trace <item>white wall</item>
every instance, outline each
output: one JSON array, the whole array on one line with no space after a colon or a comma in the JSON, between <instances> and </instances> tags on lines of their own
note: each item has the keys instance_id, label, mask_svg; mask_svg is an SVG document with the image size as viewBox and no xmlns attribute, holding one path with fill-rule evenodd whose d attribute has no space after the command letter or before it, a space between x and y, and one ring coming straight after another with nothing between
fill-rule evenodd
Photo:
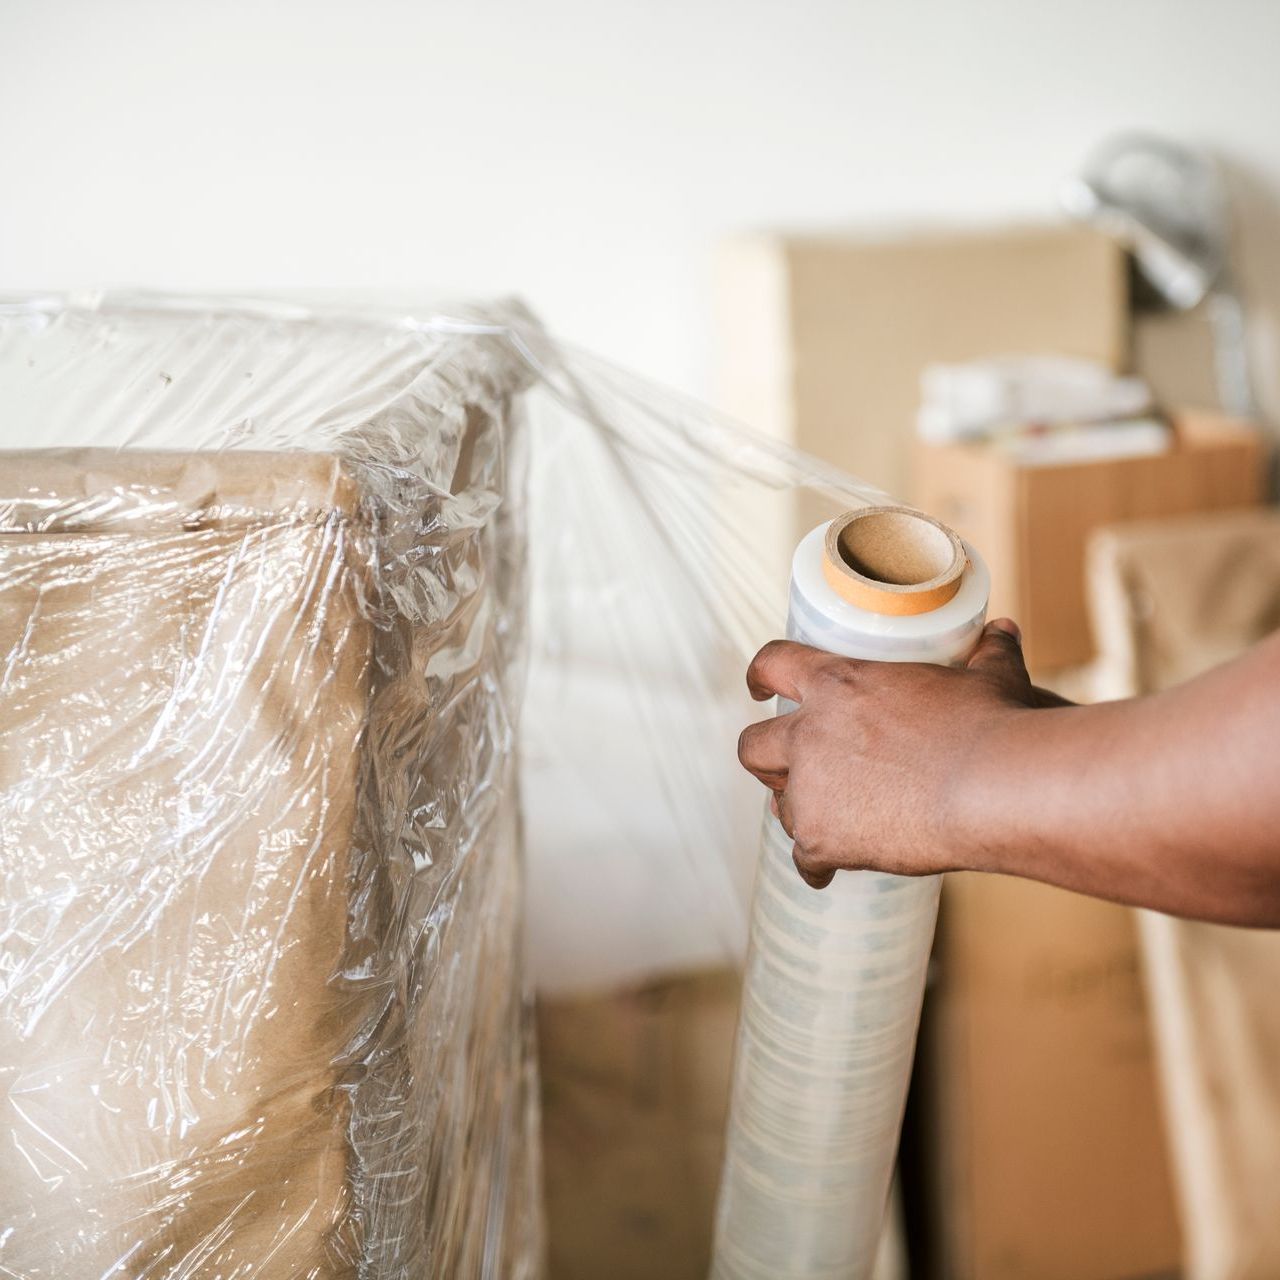
<instances>
[{"instance_id":1,"label":"white wall","mask_svg":"<svg viewBox=\"0 0 1280 1280\"><path fill-rule=\"evenodd\" d=\"M564 334L696 393L708 390L710 251L725 231L776 224L998 216L1051 210L1056 184L1101 134L1125 126L1151 127L1219 148L1255 173L1255 194L1267 208L1280 190L1280 6L1265 0L647 0L279 0L78 0L0 0L0 287L109 283L240 289L335 285L467 294L519 290ZM1262 311L1280 307L1280 270L1261 270ZM1273 217L1245 235L1268 236Z\"/></svg>"}]
</instances>

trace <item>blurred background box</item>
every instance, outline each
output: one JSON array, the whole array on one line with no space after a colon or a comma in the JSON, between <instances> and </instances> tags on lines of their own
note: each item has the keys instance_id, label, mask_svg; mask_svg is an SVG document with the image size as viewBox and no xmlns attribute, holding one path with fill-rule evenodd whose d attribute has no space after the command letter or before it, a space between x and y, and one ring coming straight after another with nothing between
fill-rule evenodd
<instances>
[{"instance_id":1,"label":"blurred background box","mask_svg":"<svg viewBox=\"0 0 1280 1280\"><path fill-rule=\"evenodd\" d=\"M544 1172L549 1245L549 1277L561 1280L705 1280L710 1267L716 1196L720 1180L741 980L736 970L707 970L671 976L608 992L539 996L537 1008ZM902 1280L906 1273L896 1199L891 1205L872 1280Z\"/></svg>"},{"instance_id":2,"label":"blurred background box","mask_svg":"<svg viewBox=\"0 0 1280 1280\"><path fill-rule=\"evenodd\" d=\"M740 980L734 972L707 972L665 979L615 993L539 999L538 1010L546 1205L549 1223L550 1275L559 1280L651 1280L704 1280L710 1265L711 1231L721 1164Z\"/></svg>"},{"instance_id":3,"label":"blurred background box","mask_svg":"<svg viewBox=\"0 0 1280 1280\"><path fill-rule=\"evenodd\" d=\"M1021 355L1078 357L1120 374L1127 368L1131 327L1126 254L1114 241L1087 228L1045 226L873 240L848 236L756 236L725 246L719 277L720 400L736 416L859 474L951 523L983 549L993 574L993 611L1013 613L1026 627L1029 659L1040 667L1084 663L1091 651L1083 588L1084 543L1091 528L1119 518L1252 504L1262 499L1262 444L1253 429L1206 414L1182 414L1178 442L1168 453L1034 467L993 443L925 447L915 442L923 372L928 366ZM1133 914L1052 888L1000 878L953 876L946 886L909 1119L911 1139L904 1180L914 1275L941 1280L1129 1280L1177 1273L1180 1248ZM796 533L818 522L823 513L799 511Z\"/></svg>"},{"instance_id":4,"label":"blurred background box","mask_svg":"<svg viewBox=\"0 0 1280 1280\"><path fill-rule=\"evenodd\" d=\"M1133 912L1028 881L960 873L946 877L935 954L936 978L927 995L912 1110L924 1193L915 1237L926 1241L926 1258L912 1274L938 1280L1131 1280L1177 1273L1180 1241L1161 1118Z\"/></svg>"},{"instance_id":5,"label":"blurred background box","mask_svg":"<svg viewBox=\"0 0 1280 1280\"><path fill-rule=\"evenodd\" d=\"M1186 1243L1184 1275L1190 1280L1270 1280L1280 1274L1280 1083L1274 1064L1280 1059L1280 1009L1274 995L1280 972L1280 932L1176 919L1153 912L1139 912L1144 972L1148 987L1168 1138ZM1090 610L1099 645L1096 679L1099 696L1124 698L1160 692L1232 658L1274 631L1280 619L1280 513L1271 508L1127 524L1100 530L1091 539L1087 558Z\"/></svg>"},{"instance_id":6,"label":"blurred background box","mask_svg":"<svg viewBox=\"0 0 1280 1280\"><path fill-rule=\"evenodd\" d=\"M909 460L925 366L991 356L1050 352L1096 360L1118 371L1127 359L1128 294L1125 253L1112 239L1085 227L1047 225L997 230L971 230L882 239L845 235L762 235L731 240L722 249L717 282L718 396L724 410L904 498L909 498Z\"/></svg>"},{"instance_id":7,"label":"blurred background box","mask_svg":"<svg viewBox=\"0 0 1280 1280\"><path fill-rule=\"evenodd\" d=\"M1174 445L1165 453L1074 464L1030 465L991 443L914 446L913 500L981 548L992 573L992 615L1009 614L1023 626L1026 659L1034 672L1084 664L1092 657L1094 647L1085 603L1084 560L1087 537L1095 528L1118 521L1219 510L1260 504L1265 498L1265 442L1256 427L1207 412L1184 411L1174 416Z\"/></svg>"},{"instance_id":8,"label":"blurred background box","mask_svg":"<svg viewBox=\"0 0 1280 1280\"><path fill-rule=\"evenodd\" d=\"M951 1280L1115 1280L1177 1273L1181 1249L1142 973L1140 941L1131 911L1040 885L993 877L951 876L944 892L933 985L922 1040L922 1147L935 1275ZM1173 445L1164 453L1068 464L1034 466L997 442L915 447L914 499L982 547L993 574L992 613L1009 613L1023 623L1028 664L1044 672L1086 663L1094 653L1085 597L1086 546L1093 531L1112 521L1247 507L1264 501L1266 445L1257 428L1209 412L1173 414Z\"/></svg>"}]
</instances>

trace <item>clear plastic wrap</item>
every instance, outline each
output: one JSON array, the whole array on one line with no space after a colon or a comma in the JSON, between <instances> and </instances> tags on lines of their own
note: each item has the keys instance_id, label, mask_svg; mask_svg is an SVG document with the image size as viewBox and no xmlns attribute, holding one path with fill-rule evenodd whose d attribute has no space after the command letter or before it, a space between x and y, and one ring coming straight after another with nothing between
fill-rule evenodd
<instances>
[{"instance_id":1,"label":"clear plastic wrap","mask_svg":"<svg viewBox=\"0 0 1280 1280\"><path fill-rule=\"evenodd\" d=\"M0 752L2 1132L0 1264L12 1277L525 1274L538 1254L529 1083L517 938L520 898L511 744L523 621L520 539L511 401L528 379L497 343L471 345L467 360L360 322L144 306L15 310L0 337L5 443L29 448L0 455L0 650L5 656Z\"/></svg>"},{"instance_id":2,"label":"clear plastic wrap","mask_svg":"<svg viewBox=\"0 0 1280 1280\"><path fill-rule=\"evenodd\" d=\"M798 512L835 511L879 495L590 358L562 350L517 305L432 311L98 295L11 300L0 315L0 1271L11 1277L522 1277L540 1269L535 1071L527 1016L530 984L595 987L741 955L758 801L732 755L737 730L750 714L740 672L781 616ZM525 847L529 869L531 965L522 953Z\"/></svg>"}]
</instances>

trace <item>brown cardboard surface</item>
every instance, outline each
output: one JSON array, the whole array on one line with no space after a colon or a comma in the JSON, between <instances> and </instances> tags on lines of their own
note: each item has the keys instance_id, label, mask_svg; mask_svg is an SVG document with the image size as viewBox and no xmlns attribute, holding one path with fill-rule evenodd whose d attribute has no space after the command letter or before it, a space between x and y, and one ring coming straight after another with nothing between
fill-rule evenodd
<instances>
[{"instance_id":1,"label":"brown cardboard surface","mask_svg":"<svg viewBox=\"0 0 1280 1280\"><path fill-rule=\"evenodd\" d=\"M928 997L921 1047L936 1248L946 1280L1125 1280L1173 1271L1179 1260L1179 1241L1162 1136L1135 932L1130 911L1048 887L1008 878L952 875L944 888L936 955L939 981Z\"/></svg>"},{"instance_id":2,"label":"brown cardboard surface","mask_svg":"<svg viewBox=\"0 0 1280 1280\"><path fill-rule=\"evenodd\" d=\"M1140 918L1169 1139L1186 1242L1187 1274L1192 1280L1268 1280L1280 1274L1280 1018L1274 994L1280 974L1280 933L1234 928L1143 913ZM1106 696L1125 697L1158 692L1235 656L1280 625L1280 513L1270 509L1133 524L1099 531L1090 548L1090 601L1100 649L1099 673Z\"/></svg>"},{"instance_id":3,"label":"brown cardboard surface","mask_svg":"<svg viewBox=\"0 0 1280 1280\"><path fill-rule=\"evenodd\" d=\"M730 241L722 251L718 277L718 398L722 407L744 421L806 449L901 498L909 498L909 448L914 436L921 370L929 363L1003 355L1055 353L1093 358L1119 369L1127 357L1127 280L1123 253L1111 240L1087 228L1051 225L877 238L855 235L763 235ZM806 529L816 522L799 512L798 523Z\"/></svg>"},{"instance_id":4,"label":"brown cardboard surface","mask_svg":"<svg viewBox=\"0 0 1280 1280\"><path fill-rule=\"evenodd\" d=\"M722 1156L739 987L737 975L713 973L663 981L623 993L540 1002L537 1014L542 1088L544 1160L551 1280L704 1280L708 1270L715 1205Z\"/></svg>"},{"instance_id":5,"label":"brown cardboard surface","mask_svg":"<svg viewBox=\"0 0 1280 1280\"><path fill-rule=\"evenodd\" d=\"M10 656L0 695L0 888L8 908L0 955L6 978L0 1033L0 1130L12 1138L0 1156L0 1271L36 1278L186 1274L346 1280L364 1266L467 1276L504 1263L497 1250L532 1259L519 1232L536 1236L533 1166L525 1163L519 950L520 854L513 804L433 808L432 835L466 824L469 855L445 914L410 903L398 887L438 903L439 881L404 875L406 806L434 793L467 797L483 750L503 750L482 732L488 705L470 600L420 624L370 622L368 527L351 467L326 453L161 453L92 449L0 454L0 650ZM403 918L431 919L430 951L378 954ZM469 581L491 591L478 548L457 553ZM447 957L448 980L432 980L435 949ZM513 797L509 771L492 788Z\"/></svg>"},{"instance_id":6,"label":"brown cardboard surface","mask_svg":"<svg viewBox=\"0 0 1280 1280\"><path fill-rule=\"evenodd\" d=\"M67 1255L88 1274L106 1273L124 1255L140 1273L204 1251L211 1266L240 1267L267 1257L261 1275L351 1276L346 1099L337 1092L342 1050L368 1009L322 978L342 969L371 635L359 612L344 548L322 521L277 517L255 530L195 527L182 513L217 505L262 508L286 490L290 504L347 516L329 504L348 489L335 459L317 456L293 471L253 454L230 461L86 451L64 455L0 456L0 493L22 495L4 514L10 530L47 495L87 502L66 528L0 535L0 649L25 655L6 687L0 738L0 786L17 790L34 768L57 768L58 830L76 831L74 842L53 838L42 806L7 813L0 869L9 892L35 900L83 878L56 920L69 971L32 1032L6 1047L2 1071L29 1082L47 1072L50 1085L12 1103L40 1130L40 1108L56 1107L62 1131L75 1115L75 1150L57 1181L62 1195L28 1231L13 1217L43 1166L11 1165L0 1191L0 1219L14 1226L33 1275L80 1233L62 1217L69 1202L109 1223L115 1234ZM193 756L171 724L172 753L147 755L160 708L197 734L228 797L251 784L235 763L279 759L257 812L209 800L196 779L184 783ZM136 856L202 804L212 830L203 842L197 828L171 864L150 865ZM185 1098L171 1098L145 1067L184 1042L192 1075ZM127 772L109 797L79 784L107 761L131 756L154 764ZM120 943L82 951L108 919ZM318 575L334 583L321 611L309 605ZM282 749L303 731L314 754L302 759ZM47 976L28 971L25 987L36 993ZM167 977L176 985L162 997L148 985ZM18 965L25 950L15 938L9 958ZM104 1108L118 1119L119 1128L100 1124ZM121 1026L133 1024L135 1043L122 1041ZM164 1101L184 1114L166 1123Z\"/></svg>"},{"instance_id":7,"label":"brown cardboard surface","mask_svg":"<svg viewBox=\"0 0 1280 1280\"><path fill-rule=\"evenodd\" d=\"M1140 311L1133 315L1132 340L1132 369L1148 382L1157 403L1211 407L1219 403L1215 357L1215 343L1207 305L1203 304L1190 312Z\"/></svg>"},{"instance_id":8,"label":"brown cardboard surface","mask_svg":"<svg viewBox=\"0 0 1280 1280\"><path fill-rule=\"evenodd\" d=\"M1028 663L1033 669L1048 670L1087 662L1095 651L1085 603L1085 545L1092 530L1111 522L1249 506L1262 501L1265 493L1265 441L1256 429L1212 414L1188 411L1176 415L1177 445L1165 455L1056 466L1022 466L991 445L915 445L913 491L919 506L948 523L981 550L992 572L991 613L1012 615L1022 626Z\"/></svg>"}]
</instances>

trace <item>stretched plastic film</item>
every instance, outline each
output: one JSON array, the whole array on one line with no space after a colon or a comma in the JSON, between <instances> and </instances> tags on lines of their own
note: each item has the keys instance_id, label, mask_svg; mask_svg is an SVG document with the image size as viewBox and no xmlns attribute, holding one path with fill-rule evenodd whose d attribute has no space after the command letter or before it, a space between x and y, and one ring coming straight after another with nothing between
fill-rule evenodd
<instances>
[{"instance_id":1,"label":"stretched plastic film","mask_svg":"<svg viewBox=\"0 0 1280 1280\"><path fill-rule=\"evenodd\" d=\"M0 1044L0 1270L12 1277L404 1276L527 1272L537 1254L528 1070L517 937L520 896L509 741L522 616L517 506L501 503L517 453L511 404L527 377L493 344L451 357L447 342L389 341L381 328L350 321L142 306L15 308L0 336L5 443L31 446L0 455L0 649L5 661L0 722Z\"/></svg>"},{"instance_id":2,"label":"stretched plastic film","mask_svg":"<svg viewBox=\"0 0 1280 1280\"><path fill-rule=\"evenodd\" d=\"M849 508L875 492L590 358L560 348L516 305L430 310L95 295L14 299L0 310L0 1273L18 1280L534 1276L541 1267L535 1062L528 1018L530 986L600 986L735 958L743 948L754 784L737 770L732 743L749 712L740 672L779 618L796 505Z\"/></svg>"},{"instance_id":3,"label":"stretched plastic film","mask_svg":"<svg viewBox=\"0 0 1280 1280\"><path fill-rule=\"evenodd\" d=\"M825 890L813 890L795 873L791 841L772 814L766 813L757 875L712 1272L723 1280L864 1280L873 1270L897 1149L941 887L941 876L911 878L866 871L839 873ZM985 617L990 578L977 554L942 527L904 509L870 509L813 530L798 546L792 569L789 638L859 660L949 663L965 659L976 642Z\"/></svg>"}]
</instances>

